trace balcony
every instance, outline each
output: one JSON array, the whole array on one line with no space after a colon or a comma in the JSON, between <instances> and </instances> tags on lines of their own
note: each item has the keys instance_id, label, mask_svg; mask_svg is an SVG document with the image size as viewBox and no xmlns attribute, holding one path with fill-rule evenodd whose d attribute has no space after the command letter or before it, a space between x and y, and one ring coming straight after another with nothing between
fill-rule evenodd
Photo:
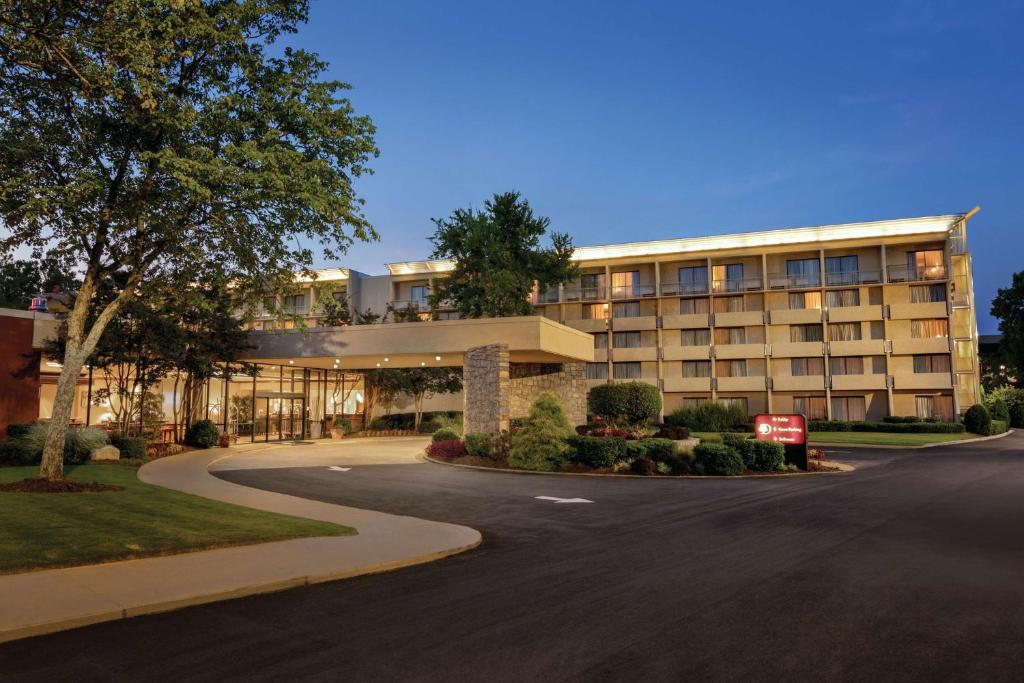
<instances>
[{"instance_id":1,"label":"balcony","mask_svg":"<svg viewBox=\"0 0 1024 683\"><path fill-rule=\"evenodd\" d=\"M832 375L830 379L832 390L886 390L886 374L855 374L853 375Z\"/></svg>"},{"instance_id":2,"label":"balcony","mask_svg":"<svg viewBox=\"0 0 1024 683\"><path fill-rule=\"evenodd\" d=\"M657 347L652 346L650 347L616 348L612 349L612 360L616 362L631 361L656 361L658 353Z\"/></svg>"},{"instance_id":3,"label":"balcony","mask_svg":"<svg viewBox=\"0 0 1024 683\"><path fill-rule=\"evenodd\" d=\"M878 320L883 320L883 310L881 305L864 305L862 306L855 306L833 307L828 309L828 320L831 322L854 322Z\"/></svg>"},{"instance_id":4,"label":"balcony","mask_svg":"<svg viewBox=\"0 0 1024 683\"><path fill-rule=\"evenodd\" d=\"M663 328L668 329L684 329L705 328L709 327L709 315L705 313L699 314L674 314L662 316Z\"/></svg>"},{"instance_id":5,"label":"balcony","mask_svg":"<svg viewBox=\"0 0 1024 683\"><path fill-rule=\"evenodd\" d=\"M762 391L766 390L766 378L763 376L746 376L744 377L720 377L716 379L717 391Z\"/></svg>"},{"instance_id":6,"label":"balcony","mask_svg":"<svg viewBox=\"0 0 1024 683\"><path fill-rule=\"evenodd\" d=\"M566 302L576 302L599 301L605 300L607 295L605 287L601 286L595 287L586 287L566 288L564 291L564 297Z\"/></svg>"},{"instance_id":7,"label":"balcony","mask_svg":"<svg viewBox=\"0 0 1024 683\"><path fill-rule=\"evenodd\" d=\"M753 277L751 278L737 278L718 280L713 280L713 293L719 293L754 291L760 291L763 287L763 280L759 277Z\"/></svg>"},{"instance_id":8,"label":"balcony","mask_svg":"<svg viewBox=\"0 0 1024 683\"><path fill-rule=\"evenodd\" d=\"M946 372L940 373L903 373L894 375L894 389L952 389L952 381L950 373Z\"/></svg>"},{"instance_id":9,"label":"balcony","mask_svg":"<svg viewBox=\"0 0 1024 683\"><path fill-rule=\"evenodd\" d=\"M735 344L715 345L714 357L720 359L731 359L762 358L766 355L765 350L765 345L762 343L748 343L746 344Z\"/></svg>"},{"instance_id":10,"label":"balcony","mask_svg":"<svg viewBox=\"0 0 1024 683\"><path fill-rule=\"evenodd\" d=\"M809 308L807 309L779 309L770 311L770 324L805 324L820 323L822 320L822 310L817 308Z\"/></svg>"},{"instance_id":11,"label":"balcony","mask_svg":"<svg viewBox=\"0 0 1024 683\"><path fill-rule=\"evenodd\" d=\"M619 331L652 330L657 329L657 316L638 316L634 317L613 317L612 322L612 330Z\"/></svg>"},{"instance_id":12,"label":"balcony","mask_svg":"<svg viewBox=\"0 0 1024 683\"><path fill-rule=\"evenodd\" d=\"M811 342L772 342L770 346L771 356L779 358L794 357L824 356L824 343L820 341L813 341Z\"/></svg>"},{"instance_id":13,"label":"balcony","mask_svg":"<svg viewBox=\"0 0 1024 683\"><path fill-rule=\"evenodd\" d=\"M772 379L773 391L813 391L824 390L824 383L825 379L823 375L806 375L802 376L788 375L775 375Z\"/></svg>"},{"instance_id":14,"label":"balcony","mask_svg":"<svg viewBox=\"0 0 1024 683\"><path fill-rule=\"evenodd\" d=\"M710 346L687 346L677 345L663 347L663 359L667 361L684 360L707 360L710 356Z\"/></svg>"},{"instance_id":15,"label":"balcony","mask_svg":"<svg viewBox=\"0 0 1024 683\"><path fill-rule=\"evenodd\" d=\"M821 281L819 275L815 274L811 275L791 275L784 273L778 273L769 275L769 289L798 289L815 288L820 287Z\"/></svg>"},{"instance_id":16,"label":"balcony","mask_svg":"<svg viewBox=\"0 0 1024 683\"><path fill-rule=\"evenodd\" d=\"M702 377L670 377L664 379L664 391L669 392L709 392L711 389L711 379Z\"/></svg>"},{"instance_id":17,"label":"balcony","mask_svg":"<svg viewBox=\"0 0 1024 683\"><path fill-rule=\"evenodd\" d=\"M863 284L878 284L882 282L882 270L865 270L862 271L825 272L825 279L826 286L847 286Z\"/></svg>"},{"instance_id":18,"label":"balcony","mask_svg":"<svg viewBox=\"0 0 1024 683\"><path fill-rule=\"evenodd\" d=\"M541 292L536 292L531 294L529 298L529 303L536 305L540 305L559 302L559 293L557 289Z\"/></svg>"},{"instance_id":19,"label":"balcony","mask_svg":"<svg viewBox=\"0 0 1024 683\"><path fill-rule=\"evenodd\" d=\"M619 286L613 286L611 289L611 298L619 300L624 299L634 299L646 297L653 297L655 293L655 286L652 284L639 284L641 285Z\"/></svg>"},{"instance_id":20,"label":"balcony","mask_svg":"<svg viewBox=\"0 0 1024 683\"><path fill-rule=\"evenodd\" d=\"M429 299L396 299L391 302L392 307L396 310L404 310L411 307L419 311L430 311Z\"/></svg>"},{"instance_id":21,"label":"balcony","mask_svg":"<svg viewBox=\"0 0 1024 683\"><path fill-rule=\"evenodd\" d=\"M722 312L714 314L714 325L722 327L755 326L764 324L764 311L738 311L736 312Z\"/></svg>"},{"instance_id":22,"label":"balcony","mask_svg":"<svg viewBox=\"0 0 1024 683\"><path fill-rule=\"evenodd\" d=\"M884 340L877 340L863 339L861 340L837 341L830 341L828 351L831 356L856 356L879 355L884 354Z\"/></svg>"},{"instance_id":23,"label":"balcony","mask_svg":"<svg viewBox=\"0 0 1024 683\"><path fill-rule=\"evenodd\" d=\"M947 304L944 302L900 303L890 304L890 319L896 319L943 318L948 315L947 308Z\"/></svg>"},{"instance_id":24,"label":"balcony","mask_svg":"<svg viewBox=\"0 0 1024 683\"><path fill-rule=\"evenodd\" d=\"M924 267L912 266L904 264L902 265L892 265L887 268L888 281L889 283L943 280L947 279L947 269L945 265L940 265Z\"/></svg>"},{"instance_id":25,"label":"balcony","mask_svg":"<svg viewBox=\"0 0 1024 683\"><path fill-rule=\"evenodd\" d=\"M951 351L950 340L947 336L939 337L900 339L896 339L892 340L892 353L896 355L901 355L939 353L948 353Z\"/></svg>"},{"instance_id":26,"label":"balcony","mask_svg":"<svg viewBox=\"0 0 1024 683\"><path fill-rule=\"evenodd\" d=\"M661 296L676 296L681 295L704 294L708 294L708 282L681 282L661 283Z\"/></svg>"}]
</instances>

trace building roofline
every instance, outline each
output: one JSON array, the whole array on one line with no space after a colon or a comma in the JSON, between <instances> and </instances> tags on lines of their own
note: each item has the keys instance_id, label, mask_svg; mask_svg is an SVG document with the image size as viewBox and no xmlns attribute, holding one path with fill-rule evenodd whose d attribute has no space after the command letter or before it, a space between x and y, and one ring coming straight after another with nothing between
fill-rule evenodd
<instances>
[{"instance_id":1,"label":"building roofline","mask_svg":"<svg viewBox=\"0 0 1024 683\"><path fill-rule=\"evenodd\" d=\"M946 233L967 215L962 213L909 218L805 227L780 228L760 231L590 246L575 247L574 260L581 261L702 252L729 249L791 245L853 239L881 238L922 234ZM451 260L421 260L385 264L390 275L449 272L455 266Z\"/></svg>"}]
</instances>

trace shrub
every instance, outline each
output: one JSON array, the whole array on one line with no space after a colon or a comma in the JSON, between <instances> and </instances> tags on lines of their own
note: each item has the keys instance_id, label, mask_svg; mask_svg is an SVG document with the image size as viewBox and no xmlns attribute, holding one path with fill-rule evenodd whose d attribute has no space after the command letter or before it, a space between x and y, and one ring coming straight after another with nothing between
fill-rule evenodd
<instances>
[{"instance_id":1,"label":"shrub","mask_svg":"<svg viewBox=\"0 0 1024 683\"><path fill-rule=\"evenodd\" d=\"M674 468L670 463L666 462L656 462L656 468L657 474L662 475L670 475L674 474Z\"/></svg>"},{"instance_id":2,"label":"shrub","mask_svg":"<svg viewBox=\"0 0 1024 683\"><path fill-rule=\"evenodd\" d=\"M676 444L671 439L657 438L655 437L641 440L637 442L644 450L645 456L656 462L662 462L668 460L677 454Z\"/></svg>"},{"instance_id":3,"label":"shrub","mask_svg":"<svg viewBox=\"0 0 1024 683\"><path fill-rule=\"evenodd\" d=\"M43 447L48 426L46 423L33 423L20 436L6 439L0 446L0 464L9 465L33 465L41 463ZM110 443L107 433L101 429L93 427L78 428L72 427L66 431L63 456L66 465L78 464L88 461L90 453L94 450Z\"/></svg>"},{"instance_id":4,"label":"shrub","mask_svg":"<svg viewBox=\"0 0 1024 683\"><path fill-rule=\"evenodd\" d=\"M198 420L190 425L185 434L183 441L186 445L196 448L209 448L216 445L219 439L219 431L216 425L210 420Z\"/></svg>"},{"instance_id":5,"label":"shrub","mask_svg":"<svg viewBox=\"0 0 1024 683\"><path fill-rule=\"evenodd\" d=\"M536 399L521 429L511 436L508 458L508 465L516 468L543 471L550 471L562 468L568 460L571 449L566 440L573 434L573 429L566 418L560 402L554 395L548 392L543 392Z\"/></svg>"},{"instance_id":6,"label":"shrub","mask_svg":"<svg viewBox=\"0 0 1024 683\"><path fill-rule=\"evenodd\" d=\"M689 428L665 424L660 424L656 433L656 437L677 440L684 440L689 438Z\"/></svg>"},{"instance_id":7,"label":"shrub","mask_svg":"<svg viewBox=\"0 0 1024 683\"><path fill-rule=\"evenodd\" d=\"M343 434L350 434L353 430L353 423L351 419L342 417L338 417L333 420L332 427L341 430Z\"/></svg>"},{"instance_id":8,"label":"shrub","mask_svg":"<svg viewBox=\"0 0 1024 683\"><path fill-rule=\"evenodd\" d=\"M1001 397L995 397L989 404L987 407L993 420L998 420L1005 421L1009 419L1008 403Z\"/></svg>"},{"instance_id":9,"label":"shrub","mask_svg":"<svg viewBox=\"0 0 1024 683\"><path fill-rule=\"evenodd\" d=\"M588 393L588 411L614 425L622 425L634 428L646 424L656 417L661 409L661 396L656 386L642 382L624 382L594 386Z\"/></svg>"},{"instance_id":10,"label":"shrub","mask_svg":"<svg viewBox=\"0 0 1024 683\"><path fill-rule=\"evenodd\" d=\"M7 438L15 438L25 436L29 431L33 423L26 423L24 424L10 424L7 428Z\"/></svg>"},{"instance_id":11,"label":"shrub","mask_svg":"<svg viewBox=\"0 0 1024 683\"><path fill-rule=\"evenodd\" d=\"M991 430L990 435L996 435L1004 433L1009 430L1009 426L1007 421L1001 420L992 420L991 426Z\"/></svg>"},{"instance_id":12,"label":"shrub","mask_svg":"<svg viewBox=\"0 0 1024 683\"><path fill-rule=\"evenodd\" d=\"M722 434L722 442L726 445L738 449L742 448L750 435L743 433L726 432Z\"/></svg>"},{"instance_id":13,"label":"shrub","mask_svg":"<svg viewBox=\"0 0 1024 683\"><path fill-rule=\"evenodd\" d=\"M569 436L567 442L571 449L569 460L573 463L597 469L611 466L618 462L626 459L626 441L621 439L581 435Z\"/></svg>"},{"instance_id":14,"label":"shrub","mask_svg":"<svg viewBox=\"0 0 1024 683\"><path fill-rule=\"evenodd\" d=\"M990 407L998 400L1002 400L1006 404L1010 426L1015 427L1024 427L1024 388L1006 387L999 387L987 393L986 402Z\"/></svg>"},{"instance_id":15,"label":"shrub","mask_svg":"<svg viewBox=\"0 0 1024 683\"><path fill-rule=\"evenodd\" d=\"M715 402L705 402L693 408L681 408L674 411L665 417L665 423L672 426L685 427L692 431L703 431L720 432L732 429L743 429L747 427L748 417L742 408L735 404L726 405Z\"/></svg>"},{"instance_id":16,"label":"shrub","mask_svg":"<svg viewBox=\"0 0 1024 683\"><path fill-rule=\"evenodd\" d=\"M1011 427L1018 428L1024 428L1024 402L1020 403L1015 403L1009 406L1009 423Z\"/></svg>"},{"instance_id":17,"label":"shrub","mask_svg":"<svg viewBox=\"0 0 1024 683\"><path fill-rule=\"evenodd\" d=\"M118 448L121 458L138 459L146 458L146 442L144 438L129 437L118 434L112 434L110 437L110 444Z\"/></svg>"},{"instance_id":18,"label":"shrub","mask_svg":"<svg viewBox=\"0 0 1024 683\"><path fill-rule=\"evenodd\" d=\"M895 422L857 421L852 422L835 420L829 421L821 420L808 421L808 431L813 432L831 431L840 432L873 432L896 433L961 433L965 431L963 424L952 422L907 421Z\"/></svg>"},{"instance_id":19,"label":"shrub","mask_svg":"<svg viewBox=\"0 0 1024 683\"><path fill-rule=\"evenodd\" d=\"M0 443L0 465L5 466L24 466L38 464L41 459L41 450L37 451L34 446L23 435L16 437L9 437Z\"/></svg>"},{"instance_id":20,"label":"shrub","mask_svg":"<svg viewBox=\"0 0 1024 683\"><path fill-rule=\"evenodd\" d=\"M700 443L694 450L694 467L699 474L710 475L725 475L730 476L742 473L745 468L744 462L737 450L724 444L708 443Z\"/></svg>"},{"instance_id":21,"label":"shrub","mask_svg":"<svg viewBox=\"0 0 1024 683\"><path fill-rule=\"evenodd\" d=\"M922 418L915 415L909 416L888 416L883 418L883 421L889 423L912 423L923 422Z\"/></svg>"},{"instance_id":22,"label":"shrub","mask_svg":"<svg viewBox=\"0 0 1024 683\"><path fill-rule=\"evenodd\" d=\"M489 435L481 433L472 432L466 434L464 438L464 444L467 454L474 456L487 457L492 457L492 440Z\"/></svg>"},{"instance_id":23,"label":"shrub","mask_svg":"<svg viewBox=\"0 0 1024 683\"><path fill-rule=\"evenodd\" d=\"M783 469L785 458L785 450L782 444L769 441L749 440L744 443L741 451L746 467L751 470L764 472L779 471Z\"/></svg>"},{"instance_id":24,"label":"shrub","mask_svg":"<svg viewBox=\"0 0 1024 683\"><path fill-rule=\"evenodd\" d=\"M92 451L110 443L110 439L104 430L93 427L69 428L65 437L64 458L65 464L79 464L88 461ZM42 450L40 448L40 460Z\"/></svg>"},{"instance_id":25,"label":"shrub","mask_svg":"<svg viewBox=\"0 0 1024 683\"><path fill-rule=\"evenodd\" d=\"M422 433L431 433L444 426L455 428L461 433L462 419L462 411L423 411L421 415L421 424L420 428ZM367 429L384 431L391 430L413 430L415 422L415 413L408 412L404 413L396 413L374 417Z\"/></svg>"},{"instance_id":26,"label":"shrub","mask_svg":"<svg viewBox=\"0 0 1024 683\"><path fill-rule=\"evenodd\" d=\"M452 440L448 440L432 442L426 449L426 453L430 456L434 458L447 461L459 457L466 455L466 450L462 441L457 439Z\"/></svg>"},{"instance_id":27,"label":"shrub","mask_svg":"<svg viewBox=\"0 0 1024 683\"><path fill-rule=\"evenodd\" d=\"M642 475L654 475L657 471L657 464L651 459L647 457L638 457L631 462L630 471L635 474Z\"/></svg>"},{"instance_id":28,"label":"shrub","mask_svg":"<svg viewBox=\"0 0 1024 683\"><path fill-rule=\"evenodd\" d=\"M461 438L461 434L450 428L445 427L439 429L432 434L432 442L448 441L453 440L458 440Z\"/></svg>"},{"instance_id":29,"label":"shrub","mask_svg":"<svg viewBox=\"0 0 1024 683\"><path fill-rule=\"evenodd\" d=\"M974 404L965 412L963 423L967 431L981 435L987 435L991 434L992 420L988 410L982 404Z\"/></svg>"},{"instance_id":30,"label":"shrub","mask_svg":"<svg viewBox=\"0 0 1024 683\"><path fill-rule=\"evenodd\" d=\"M818 431L835 432L852 431L852 422L836 420L808 420L808 432L814 432Z\"/></svg>"}]
</instances>

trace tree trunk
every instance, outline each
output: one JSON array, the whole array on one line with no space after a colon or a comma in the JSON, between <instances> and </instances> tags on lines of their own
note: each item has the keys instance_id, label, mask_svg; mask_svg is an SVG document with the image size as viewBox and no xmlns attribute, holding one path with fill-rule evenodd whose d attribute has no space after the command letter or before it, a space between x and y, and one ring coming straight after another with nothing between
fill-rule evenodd
<instances>
[{"instance_id":1,"label":"tree trunk","mask_svg":"<svg viewBox=\"0 0 1024 683\"><path fill-rule=\"evenodd\" d=\"M418 394L414 396L414 408L415 412L414 425L414 431L419 432L421 422L422 406L424 395L422 394Z\"/></svg>"}]
</instances>

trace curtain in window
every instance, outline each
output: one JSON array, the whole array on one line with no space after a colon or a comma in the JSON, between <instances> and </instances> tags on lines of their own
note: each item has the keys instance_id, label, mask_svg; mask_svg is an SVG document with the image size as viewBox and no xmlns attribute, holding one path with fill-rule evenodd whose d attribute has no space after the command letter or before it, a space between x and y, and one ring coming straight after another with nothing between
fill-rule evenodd
<instances>
[{"instance_id":1,"label":"curtain in window","mask_svg":"<svg viewBox=\"0 0 1024 683\"><path fill-rule=\"evenodd\" d=\"M594 337L594 349L608 349L608 339L606 333L597 333L593 335Z\"/></svg>"},{"instance_id":2,"label":"curtain in window","mask_svg":"<svg viewBox=\"0 0 1024 683\"><path fill-rule=\"evenodd\" d=\"M713 265L712 268L714 291L738 291L743 289L743 264L726 264L724 265Z\"/></svg>"},{"instance_id":3,"label":"curtain in window","mask_svg":"<svg viewBox=\"0 0 1024 683\"><path fill-rule=\"evenodd\" d=\"M858 258L855 254L850 256L825 257L826 279L826 283L830 285L857 284L858 280Z\"/></svg>"},{"instance_id":4,"label":"curtain in window","mask_svg":"<svg viewBox=\"0 0 1024 683\"><path fill-rule=\"evenodd\" d=\"M908 270L915 279L932 279L941 278L945 276L944 253L942 250L925 250L919 251L907 252L907 262Z\"/></svg>"},{"instance_id":5,"label":"curtain in window","mask_svg":"<svg viewBox=\"0 0 1024 683\"><path fill-rule=\"evenodd\" d=\"M410 298L414 300L426 300L428 287L426 286L413 286L410 290Z\"/></svg>"},{"instance_id":6,"label":"curtain in window","mask_svg":"<svg viewBox=\"0 0 1024 683\"><path fill-rule=\"evenodd\" d=\"M864 421L866 416L866 407L865 398L861 396L852 396L848 397L832 397L832 419L836 420L851 421Z\"/></svg>"},{"instance_id":7,"label":"curtain in window","mask_svg":"<svg viewBox=\"0 0 1024 683\"><path fill-rule=\"evenodd\" d=\"M787 274L790 286L818 286L820 283L820 263L818 259L799 259L787 260Z\"/></svg>"},{"instance_id":8,"label":"curtain in window","mask_svg":"<svg viewBox=\"0 0 1024 683\"><path fill-rule=\"evenodd\" d=\"M793 398L794 413L803 414L809 419L826 419L827 413L825 397L807 396L798 396Z\"/></svg>"},{"instance_id":9,"label":"curtain in window","mask_svg":"<svg viewBox=\"0 0 1024 683\"><path fill-rule=\"evenodd\" d=\"M819 357L807 357L803 358L791 358L791 375L796 376L803 376L824 375L824 359Z\"/></svg>"},{"instance_id":10,"label":"curtain in window","mask_svg":"<svg viewBox=\"0 0 1024 683\"><path fill-rule=\"evenodd\" d=\"M748 403L746 397L719 397L718 402L724 406L736 406L742 409L745 414L749 414L748 409Z\"/></svg>"},{"instance_id":11,"label":"curtain in window","mask_svg":"<svg viewBox=\"0 0 1024 683\"><path fill-rule=\"evenodd\" d=\"M916 285L910 287L910 299L911 303L919 303L942 302L946 301L946 285L942 284L933 284L929 285Z\"/></svg>"},{"instance_id":12,"label":"curtain in window","mask_svg":"<svg viewBox=\"0 0 1024 683\"><path fill-rule=\"evenodd\" d=\"M613 373L615 379L639 379L641 376L641 366L640 362L618 362L613 364Z\"/></svg>"},{"instance_id":13,"label":"curtain in window","mask_svg":"<svg viewBox=\"0 0 1024 683\"><path fill-rule=\"evenodd\" d=\"M931 354L927 355L914 355L914 373L947 373L951 371L950 356L943 354Z\"/></svg>"},{"instance_id":14,"label":"curtain in window","mask_svg":"<svg viewBox=\"0 0 1024 683\"><path fill-rule=\"evenodd\" d=\"M583 315L583 319L607 319L609 310L607 304L585 304L582 309Z\"/></svg>"},{"instance_id":15,"label":"curtain in window","mask_svg":"<svg viewBox=\"0 0 1024 683\"><path fill-rule=\"evenodd\" d=\"M727 297L716 297L714 300L715 313L732 312L744 312L744 298L741 296L729 296Z\"/></svg>"},{"instance_id":16,"label":"curtain in window","mask_svg":"<svg viewBox=\"0 0 1024 683\"><path fill-rule=\"evenodd\" d=\"M746 343L746 332L745 328L739 327L733 328L715 328L715 343L724 345L731 344L742 344Z\"/></svg>"},{"instance_id":17,"label":"curtain in window","mask_svg":"<svg viewBox=\"0 0 1024 683\"><path fill-rule=\"evenodd\" d=\"M686 346L708 346L710 343L710 329L694 329L692 330L681 330L681 345Z\"/></svg>"},{"instance_id":18,"label":"curtain in window","mask_svg":"<svg viewBox=\"0 0 1024 683\"><path fill-rule=\"evenodd\" d=\"M613 342L615 348L637 348L641 347L641 333L638 331L631 331L629 332L617 332L613 333Z\"/></svg>"},{"instance_id":19,"label":"curtain in window","mask_svg":"<svg viewBox=\"0 0 1024 683\"><path fill-rule=\"evenodd\" d=\"M912 338L925 338L948 337L948 319L923 319L921 320L911 320L911 334Z\"/></svg>"},{"instance_id":20,"label":"curtain in window","mask_svg":"<svg viewBox=\"0 0 1024 683\"><path fill-rule=\"evenodd\" d=\"M680 314L707 314L709 311L709 300L706 298L700 298L696 299L680 299Z\"/></svg>"},{"instance_id":21,"label":"curtain in window","mask_svg":"<svg viewBox=\"0 0 1024 683\"><path fill-rule=\"evenodd\" d=\"M832 375L860 375L864 374L864 365L862 357L856 356L854 357L834 357L830 359L830 371Z\"/></svg>"},{"instance_id":22,"label":"curtain in window","mask_svg":"<svg viewBox=\"0 0 1024 683\"><path fill-rule=\"evenodd\" d=\"M640 302L623 302L621 303L615 303L613 310L613 317L617 318L630 317L640 317Z\"/></svg>"},{"instance_id":23,"label":"curtain in window","mask_svg":"<svg viewBox=\"0 0 1024 683\"><path fill-rule=\"evenodd\" d=\"M805 325L794 325L790 326L790 336L791 342L819 342L823 340L823 335L821 325L815 324L809 324Z\"/></svg>"},{"instance_id":24,"label":"curtain in window","mask_svg":"<svg viewBox=\"0 0 1024 683\"><path fill-rule=\"evenodd\" d=\"M682 364L682 376L686 378L701 378L710 377L710 361L684 361Z\"/></svg>"},{"instance_id":25,"label":"curtain in window","mask_svg":"<svg viewBox=\"0 0 1024 683\"><path fill-rule=\"evenodd\" d=\"M692 409L697 407L703 403L709 402L709 398L687 397L682 398L682 407L686 409Z\"/></svg>"},{"instance_id":26,"label":"curtain in window","mask_svg":"<svg viewBox=\"0 0 1024 683\"><path fill-rule=\"evenodd\" d=\"M632 296L638 293L639 283L639 271L626 271L622 272L614 272L611 274L612 280L612 296Z\"/></svg>"},{"instance_id":27,"label":"curtain in window","mask_svg":"<svg viewBox=\"0 0 1024 683\"><path fill-rule=\"evenodd\" d=\"M743 377L747 376L747 366L745 360L720 360L716 362L716 375L719 377Z\"/></svg>"},{"instance_id":28,"label":"curtain in window","mask_svg":"<svg viewBox=\"0 0 1024 683\"><path fill-rule=\"evenodd\" d=\"M587 363L586 373L587 371L587 379L594 380L604 380L608 379L608 369L606 363Z\"/></svg>"},{"instance_id":29,"label":"curtain in window","mask_svg":"<svg viewBox=\"0 0 1024 683\"><path fill-rule=\"evenodd\" d=\"M829 341L852 341L861 339L861 327L860 323L834 323L828 325L829 331Z\"/></svg>"},{"instance_id":30,"label":"curtain in window","mask_svg":"<svg viewBox=\"0 0 1024 683\"><path fill-rule=\"evenodd\" d=\"M829 308L860 306L859 290L855 289L843 290L827 291L826 296L827 304Z\"/></svg>"},{"instance_id":31,"label":"curtain in window","mask_svg":"<svg viewBox=\"0 0 1024 683\"><path fill-rule=\"evenodd\" d=\"M934 414L944 421L951 422L955 420L953 405L953 396L935 396L933 399Z\"/></svg>"},{"instance_id":32,"label":"curtain in window","mask_svg":"<svg viewBox=\"0 0 1024 683\"><path fill-rule=\"evenodd\" d=\"M707 292L708 275L706 266L700 266L696 267L688 267L680 268L678 272L681 293L698 293Z\"/></svg>"}]
</instances>

